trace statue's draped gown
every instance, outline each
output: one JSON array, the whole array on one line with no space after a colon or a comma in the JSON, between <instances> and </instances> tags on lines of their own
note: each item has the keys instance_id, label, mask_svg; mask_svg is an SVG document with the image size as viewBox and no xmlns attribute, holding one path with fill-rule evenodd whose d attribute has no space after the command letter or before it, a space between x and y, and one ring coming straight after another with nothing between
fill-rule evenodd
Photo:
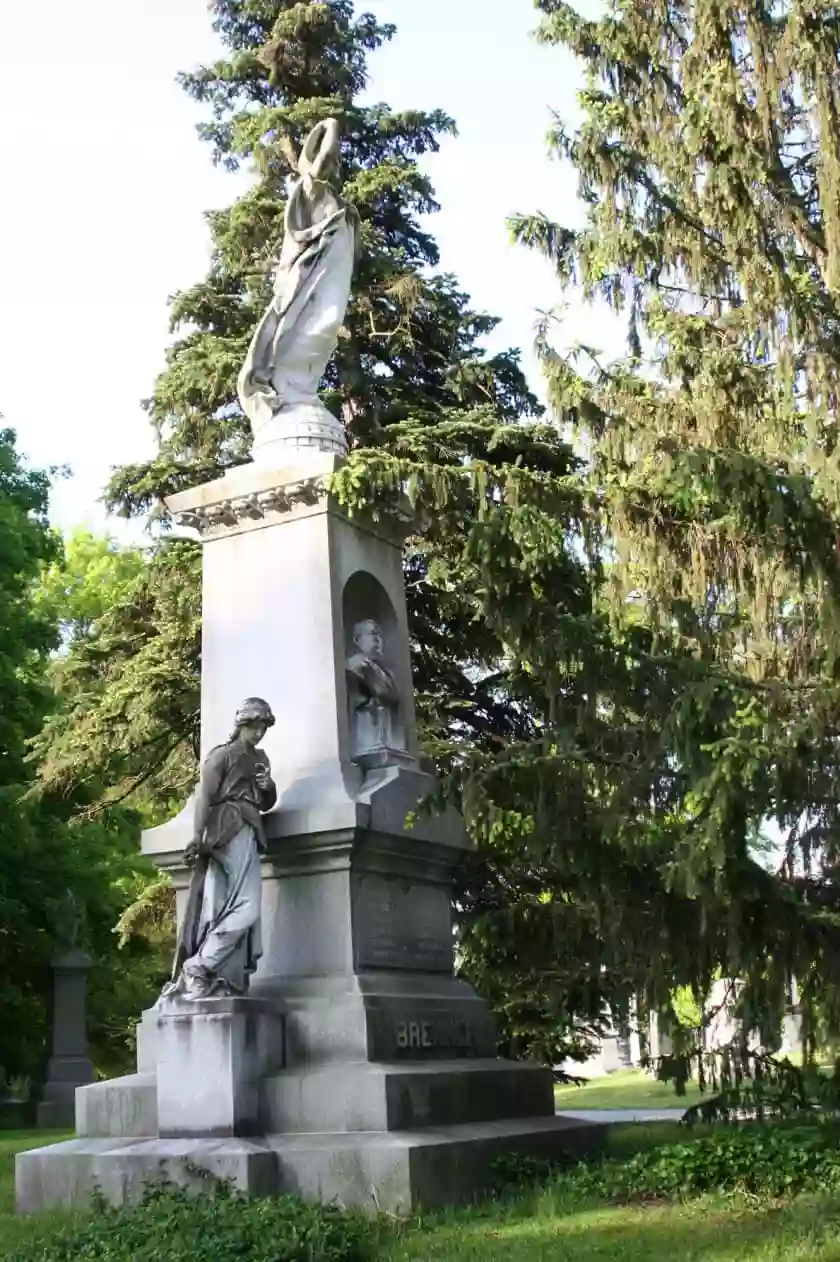
<instances>
[{"instance_id":1,"label":"statue's draped gown","mask_svg":"<svg viewBox=\"0 0 840 1262\"><path fill-rule=\"evenodd\" d=\"M343 322L350 293L356 242L356 212L342 204L326 183L305 176L295 187L286 209L284 241L275 279L273 298L255 332L238 383L239 398L257 439L261 427L282 409L317 404L317 390L336 345L337 335Z\"/></svg>"},{"instance_id":2,"label":"statue's draped gown","mask_svg":"<svg viewBox=\"0 0 840 1262\"><path fill-rule=\"evenodd\" d=\"M265 845L261 812L270 809L277 797L273 786L262 791L255 786L258 770L268 770L267 756L238 738L211 751L204 764L199 791L207 807L204 841L209 853L199 860L193 875L176 957L176 975L183 967L187 973L206 973L235 993L243 993L261 955L260 926L261 889L260 852Z\"/></svg>"}]
</instances>

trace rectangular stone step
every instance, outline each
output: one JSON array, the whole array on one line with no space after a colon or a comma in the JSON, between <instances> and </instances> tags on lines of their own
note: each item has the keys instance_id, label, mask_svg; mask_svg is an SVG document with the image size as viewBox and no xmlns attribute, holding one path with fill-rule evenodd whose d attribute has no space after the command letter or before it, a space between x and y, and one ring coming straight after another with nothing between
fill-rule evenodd
<instances>
[{"instance_id":1,"label":"rectangular stone step","mask_svg":"<svg viewBox=\"0 0 840 1262\"><path fill-rule=\"evenodd\" d=\"M492 1059L485 1060L386 1064L350 1064L318 1070L288 1072L272 1077L263 1084L262 1119L268 1133L338 1131L398 1131L516 1117L554 1116L553 1082L551 1071L544 1067Z\"/></svg>"},{"instance_id":2,"label":"rectangular stone step","mask_svg":"<svg viewBox=\"0 0 840 1262\"><path fill-rule=\"evenodd\" d=\"M78 1139L18 1154L16 1161L16 1195L18 1212L25 1213L56 1206L85 1206L97 1189L112 1204L137 1203L149 1184L165 1180L206 1196L213 1177L228 1180L241 1192L257 1196L294 1193L308 1199L357 1207L365 1211L404 1214L468 1201L493 1187L495 1158L513 1154L573 1160L601 1145L608 1128L556 1116L474 1123L409 1132L355 1132L212 1139Z\"/></svg>"}]
</instances>

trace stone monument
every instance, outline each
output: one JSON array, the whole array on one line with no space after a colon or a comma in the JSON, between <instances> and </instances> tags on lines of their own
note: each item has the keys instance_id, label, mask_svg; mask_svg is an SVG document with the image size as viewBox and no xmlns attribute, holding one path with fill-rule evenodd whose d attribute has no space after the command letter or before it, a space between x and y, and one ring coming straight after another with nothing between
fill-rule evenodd
<instances>
[{"instance_id":1,"label":"stone monument","mask_svg":"<svg viewBox=\"0 0 840 1262\"><path fill-rule=\"evenodd\" d=\"M86 1015L87 972L93 964L91 958L71 943L52 960L53 982L52 1053L48 1066L47 1078L37 1112L37 1124L42 1129L59 1129L73 1126L75 1117L75 1096L77 1088L93 1081L93 1066L88 1054Z\"/></svg>"},{"instance_id":2,"label":"stone monument","mask_svg":"<svg viewBox=\"0 0 840 1262\"><path fill-rule=\"evenodd\" d=\"M451 889L469 842L456 812L409 817L436 784L419 759L401 552L409 521L398 512L348 518L327 485L347 449L345 436L314 393L336 339L349 292L355 217L329 186L337 152L337 127L327 121L307 139L290 201L274 296L254 338L240 381L241 402L254 430L254 462L169 499L174 519L197 531L203 545L202 785L178 817L143 835L143 849L175 882L180 932L173 981L138 1027L138 1073L77 1092L76 1139L17 1157L18 1208L82 1202L96 1186L113 1202L137 1198L145 1182L161 1176L206 1192L208 1171L254 1195L284 1191L399 1213L467 1198L484 1186L492 1159L502 1151L553 1152L586 1144L594 1129L555 1115L550 1069L497 1059L494 1024L486 1004L454 973ZM236 738L218 751L237 710ZM256 908L256 865L261 875L261 906Z\"/></svg>"},{"instance_id":3,"label":"stone monument","mask_svg":"<svg viewBox=\"0 0 840 1262\"><path fill-rule=\"evenodd\" d=\"M405 733L402 723L402 705L399 687L384 660L384 637L378 622L367 618L352 629L354 650L347 659L346 667L350 722L351 757L359 765L366 768L399 760L394 758L395 753L405 750Z\"/></svg>"}]
</instances>

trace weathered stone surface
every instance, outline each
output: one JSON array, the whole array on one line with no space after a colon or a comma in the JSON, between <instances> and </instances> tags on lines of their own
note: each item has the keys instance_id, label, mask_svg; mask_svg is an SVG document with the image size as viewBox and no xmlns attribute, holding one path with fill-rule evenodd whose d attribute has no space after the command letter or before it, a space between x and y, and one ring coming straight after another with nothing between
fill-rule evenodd
<instances>
[{"instance_id":1,"label":"weathered stone surface","mask_svg":"<svg viewBox=\"0 0 840 1262\"><path fill-rule=\"evenodd\" d=\"M248 997L165 1003L159 1011L157 1041L157 1100L159 1133L162 1137L254 1135L260 1133L260 1093L263 1080L284 1067L285 1049L283 1016L270 1004Z\"/></svg>"},{"instance_id":2,"label":"weathered stone surface","mask_svg":"<svg viewBox=\"0 0 840 1262\"><path fill-rule=\"evenodd\" d=\"M297 1193L307 1199L332 1201L374 1212L379 1210L399 1215L471 1201L492 1185L492 1162L501 1154L529 1154L546 1158L567 1155L578 1156L600 1145L606 1128L555 1117L475 1123L408 1132L349 1132L343 1135L287 1135L266 1137L278 1157L280 1190Z\"/></svg>"},{"instance_id":3,"label":"weathered stone surface","mask_svg":"<svg viewBox=\"0 0 840 1262\"><path fill-rule=\"evenodd\" d=\"M15 1167L18 1212L27 1213L49 1206L84 1205L97 1188L111 1204L138 1202L146 1185L163 1180L206 1195L208 1181L198 1171L229 1181L244 1193L256 1196L290 1192L313 1199L399 1214L468 1201L489 1187L492 1161L500 1154L527 1153L544 1157L581 1154L599 1144L606 1128L557 1117L475 1123L416 1131L280 1135L253 1138L116 1140L78 1139L20 1154Z\"/></svg>"},{"instance_id":4,"label":"weathered stone surface","mask_svg":"<svg viewBox=\"0 0 840 1262\"><path fill-rule=\"evenodd\" d=\"M85 1205L97 1189L112 1204L137 1203L148 1184L163 1181L206 1194L207 1182L196 1170L230 1181L238 1190L251 1195L268 1195L278 1190L277 1157L264 1141L249 1141L245 1139L103 1139L81 1138L19 1154L16 1160L16 1197L18 1212L28 1213L47 1207Z\"/></svg>"},{"instance_id":5,"label":"weathered stone surface","mask_svg":"<svg viewBox=\"0 0 840 1262\"><path fill-rule=\"evenodd\" d=\"M127 1076L78 1088L75 1095L75 1123L77 1135L81 1137L112 1138L150 1137L158 1135L156 1078L154 1073L145 1072Z\"/></svg>"},{"instance_id":6,"label":"weathered stone surface","mask_svg":"<svg viewBox=\"0 0 840 1262\"><path fill-rule=\"evenodd\" d=\"M351 828L269 841L269 852L263 868L263 956L253 982L255 988L274 993L288 981L331 976L349 978L369 970L453 975L453 946L450 889L463 849L406 833L400 835L369 829Z\"/></svg>"},{"instance_id":7,"label":"weathered stone surface","mask_svg":"<svg viewBox=\"0 0 840 1262\"><path fill-rule=\"evenodd\" d=\"M351 889L354 936L354 967L357 972L378 968L413 969L424 972L452 973L452 918L449 892L447 888L373 872L362 872L354 878Z\"/></svg>"},{"instance_id":8,"label":"weathered stone surface","mask_svg":"<svg viewBox=\"0 0 840 1262\"><path fill-rule=\"evenodd\" d=\"M535 1066L489 1059L480 1061L370 1065L353 1064L287 1071L264 1078L260 1087L258 1123L252 1128L260 1133L401 1130L511 1117L552 1116L554 1112L551 1071ZM76 1131L80 1138L149 1138L158 1136L157 1091L154 1074L136 1074L78 1089L76 1097Z\"/></svg>"},{"instance_id":9,"label":"weathered stone surface","mask_svg":"<svg viewBox=\"0 0 840 1262\"><path fill-rule=\"evenodd\" d=\"M286 1072L267 1080L263 1087L263 1121L267 1133L413 1131L420 1128L446 1126L506 1118L554 1117L552 1073L543 1067L493 1060L396 1065L353 1065Z\"/></svg>"},{"instance_id":10,"label":"weathered stone surface","mask_svg":"<svg viewBox=\"0 0 840 1262\"><path fill-rule=\"evenodd\" d=\"M494 1057L496 1045L495 1024L486 1004L464 980L438 975L384 971L346 977L313 977L277 984L263 992L282 1005L287 1015L287 1064L291 1068L349 1061L425 1061Z\"/></svg>"},{"instance_id":11,"label":"weathered stone surface","mask_svg":"<svg viewBox=\"0 0 840 1262\"><path fill-rule=\"evenodd\" d=\"M344 591L360 574L381 596L392 614L388 663L401 696L406 752L417 763L417 744L401 557L402 532L389 522L350 521L319 482L337 467L338 457L320 454L301 461L295 468L270 470L247 466L216 482L170 497L169 506L176 515L219 511L211 530L205 531L203 552L202 757L216 744L241 696L262 695L274 700L278 719L264 746L278 778L279 814L322 807L330 803L353 804L364 776L352 763L345 662L352 639L352 626L344 628ZM163 854L176 838L165 825L144 834L144 850ZM254 497L254 512L235 509ZM311 482L311 495L298 493Z\"/></svg>"},{"instance_id":12,"label":"weathered stone surface","mask_svg":"<svg viewBox=\"0 0 840 1262\"><path fill-rule=\"evenodd\" d=\"M144 1011L136 1029L137 1069L138 1073L155 1073L157 1061L157 1024L158 1014L157 1009L153 1007Z\"/></svg>"}]
</instances>

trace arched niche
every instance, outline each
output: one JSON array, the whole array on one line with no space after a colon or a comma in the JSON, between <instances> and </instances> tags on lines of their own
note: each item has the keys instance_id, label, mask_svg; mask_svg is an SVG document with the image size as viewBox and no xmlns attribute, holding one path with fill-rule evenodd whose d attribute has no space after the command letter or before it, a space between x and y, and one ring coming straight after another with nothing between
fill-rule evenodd
<instances>
[{"instance_id":1,"label":"arched niche","mask_svg":"<svg viewBox=\"0 0 840 1262\"><path fill-rule=\"evenodd\" d=\"M365 571L356 571L344 586L342 606L351 758L362 765L371 766L389 762L389 756L406 750L406 685L398 648L401 631L396 613L386 590L373 575Z\"/></svg>"}]
</instances>

